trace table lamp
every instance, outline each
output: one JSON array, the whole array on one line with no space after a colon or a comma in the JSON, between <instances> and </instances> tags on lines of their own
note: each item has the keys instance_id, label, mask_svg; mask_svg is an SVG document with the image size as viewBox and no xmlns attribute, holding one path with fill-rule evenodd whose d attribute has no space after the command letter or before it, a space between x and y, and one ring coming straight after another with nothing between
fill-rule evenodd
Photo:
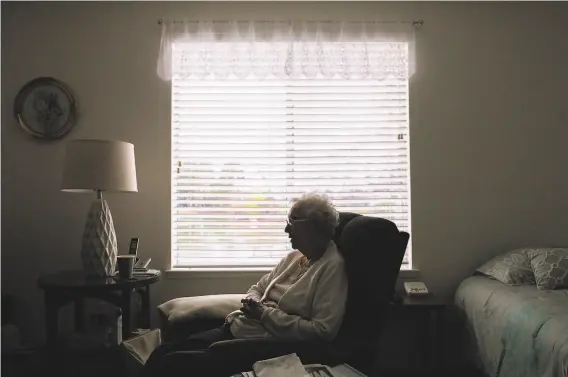
<instances>
[{"instance_id":1,"label":"table lamp","mask_svg":"<svg viewBox=\"0 0 568 377\"><path fill-rule=\"evenodd\" d=\"M115 273L117 254L117 241L112 217L109 206L103 196L103 192L137 192L137 185L134 148L133 144L126 142L114 140L102 140L80 139L71 141L67 144L62 179L62 191L80 193L96 193L96 198L92 203L89 210L83 234L81 255L84 271L90 276L111 276Z\"/></svg>"}]
</instances>

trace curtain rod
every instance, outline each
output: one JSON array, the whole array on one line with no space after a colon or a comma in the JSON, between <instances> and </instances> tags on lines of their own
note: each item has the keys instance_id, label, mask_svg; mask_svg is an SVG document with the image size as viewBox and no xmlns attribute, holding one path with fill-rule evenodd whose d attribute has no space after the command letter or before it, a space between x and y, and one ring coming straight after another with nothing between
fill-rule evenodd
<instances>
[{"instance_id":1,"label":"curtain rod","mask_svg":"<svg viewBox=\"0 0 568 377\"><path fill-rule=\"evenodd\" d=\"M305 21L308 22L331 23L339 23L343 22L348 23L379 23L389 24L398 23L407 24L411 24L416 27L421 27L424 23L424 21L420 19L421 20L405 21L334 21L330 20L318 21ZM235 21L227 20L203 21L192 20L188 21L177 20L173 20L173 23L182 23L186 22L193 23L205 22L218 23L245 22L273 23L281 23L304 22L302 21L288 21L266 20L233 20ZM163 19L158 19L158 24L160 25L164 23Z\"/></svg>"}]
</instances>

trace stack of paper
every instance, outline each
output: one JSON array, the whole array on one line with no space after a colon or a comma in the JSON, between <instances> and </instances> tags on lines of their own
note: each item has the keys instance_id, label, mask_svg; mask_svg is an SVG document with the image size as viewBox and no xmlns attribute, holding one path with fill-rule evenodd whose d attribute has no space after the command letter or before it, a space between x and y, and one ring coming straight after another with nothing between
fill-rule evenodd
<instances>
[{"instance_id":1,"label":"stack of paper","mask_svg":"<svg viewBox=\"0 0 568 377\"><path fill-rule=\"evenodd\" d=\"M367 376L363 374L349 365L347 364L341 364L331 368L332 374L333 372L333 377L365 377Z\"/></svg>"},{"instance_id":2,"label":"stack of paper","mask_svg":"<svg viewBox=\"0 0 568 377\"><path fill-rule=\"evenodd\" d=\"M133 275L136 277L150 277L157 276L161 274L160 270L152 269L148 269L146 270L135 270Z\"/></svg>"},{"instance_id":3,"label":"stack of paper","mask_svg":"<svg viewBox=\"0 0 568 377\"><path fill-rule=\"evenodd\" d=\"M346 364L339 365L332 368L325 365L317 364L302 365L300 360L296 354L288 355L258 362L253 365L253 371L239 373L230 377L366 377L366 376L350 366Z\"/></svg>"},{"instance_id":4,"label":"stack of paper","mask_svg":"<svg viewBox=\"0 0 568 377\"><path fill-rule=\"evenodd\" d=\"M295 353L283 356L257 362L252 366L256 377L272 377L276 376L281 377L310 377L310 376L302 364L299 358Z\"/></svg>"}]
</instances>

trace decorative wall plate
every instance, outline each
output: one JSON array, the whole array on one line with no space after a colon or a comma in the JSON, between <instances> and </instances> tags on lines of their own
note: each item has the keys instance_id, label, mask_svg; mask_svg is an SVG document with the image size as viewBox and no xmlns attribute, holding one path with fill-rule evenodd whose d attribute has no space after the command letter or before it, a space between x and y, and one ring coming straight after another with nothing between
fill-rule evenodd
<instances>
[{"instance_id":1,"label":"decorative wall plate","mask_svg":"<svg viewBox=\"0 0 568 377\"><path fill-rule=\"evenodd\" d=\"M37 138L54 140L63 137L75 126L76 116L75 101L69 88L62 82L53 78L47 77L39 77L25 84L16 97L14 105L14 115L22 128L28 133Z\"/></svg>"}]
</instances>

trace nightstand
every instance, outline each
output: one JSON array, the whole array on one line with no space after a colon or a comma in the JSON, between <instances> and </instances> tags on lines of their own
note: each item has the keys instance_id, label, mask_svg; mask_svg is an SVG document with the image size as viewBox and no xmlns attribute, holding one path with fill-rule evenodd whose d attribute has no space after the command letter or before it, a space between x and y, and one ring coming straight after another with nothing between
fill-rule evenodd
<instances>
[{"instance_id":1,"label":"nightstand","mask_svg":"<svg viewBox=\"0 0 568 377\"><path fill-rule=\"evenodd\" d=\"M424 296L413 296L403 295L398 298L391 306L395 315L410 316L418 322L418 333L416 339L419 351L418 358L418 369L422 371L435 371L440 369L441 365L441 352L443 337L443 326L441 322L442 313L446 308L446 303L434 294L429 294Z\"/></svg>"}]
</instances>

